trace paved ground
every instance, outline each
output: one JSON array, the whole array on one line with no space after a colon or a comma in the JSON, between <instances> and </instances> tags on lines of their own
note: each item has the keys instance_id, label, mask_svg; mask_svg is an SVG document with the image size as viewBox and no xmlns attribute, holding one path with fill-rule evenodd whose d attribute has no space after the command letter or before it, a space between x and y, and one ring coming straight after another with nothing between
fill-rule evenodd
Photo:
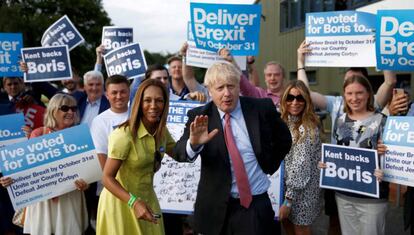
<instances>
[{"instance_id":1,"label":"paved ground","mask_svg":"<svg viewBox=\"0 0 414 235\"><path fill-rule=\"evenodd\" d=\"M403 222L402 207L397 207L396 208L395 203L390 203L389 211L387 215L386 231L385 235L409 235L409 232L405 232L403 229ZM312 231L314 235L325 235L327 234L328 222L328 217L323 214L317 219L316 223L312 226ZM366 234L369 235L371 234Z\"/></svg>"},{"instance_id":2,"label":"paved ground","mask_svg":"<svg viewBox=\"0 0 414 235\"><path fill-rule=\"evenodd\" d=\"M386 235L410 235L409 231L404 231L403 222L403 209L402 205L404 201L403 199L403 195L406 189L402 186L399 187L395 184L390 184L389 205L389 210L387 214L386 225ZM329 219L322 210L321 214L312 227L312 231L313 235L327 235L328 223ZM397 204L398 202L401 205L397 206ZM397 198L399 199L397 203ZM371 235L370 233L366 235Z\"/></svg>"}]
</instances>

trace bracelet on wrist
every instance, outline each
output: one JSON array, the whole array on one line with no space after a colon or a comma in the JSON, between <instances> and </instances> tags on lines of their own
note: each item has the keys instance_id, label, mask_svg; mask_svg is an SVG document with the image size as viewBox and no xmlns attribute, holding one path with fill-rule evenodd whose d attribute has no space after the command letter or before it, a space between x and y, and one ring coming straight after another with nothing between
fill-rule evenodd
<instances>
[{"instance_id":1,"label":"bracelet on wrist","mask_svg":"<svg viewBox=\"0 0 414 235\"><path fill-rule=\"evenodd\" d=\"M129 209L130 208L132 208L137 199L138 198L134 195L130 193L129 192L130 198L128 202Z\"/></svg>"},{"instance_id":2,"label":"bracelet on wrist","mask_svg":"<svg viewBox=\"0 0 414 235\"><path fill-rule=\"evenodd\" d=\"M288 201L290 200L286 199L285 199L283 203L283 205L289 208L293 207L292 206L292 203Z\"/></svg>"},{"instance_id":3,"label":"bracelet on wrist","mask_svg":"<svg viewBox=\"0 0 414 235\"><path fill-rule=\"evenodd\" d=\"M296 69L298 70L296 71L302 70L306 71L305 67L301 67Z\"/></svg>"}]
</instances>

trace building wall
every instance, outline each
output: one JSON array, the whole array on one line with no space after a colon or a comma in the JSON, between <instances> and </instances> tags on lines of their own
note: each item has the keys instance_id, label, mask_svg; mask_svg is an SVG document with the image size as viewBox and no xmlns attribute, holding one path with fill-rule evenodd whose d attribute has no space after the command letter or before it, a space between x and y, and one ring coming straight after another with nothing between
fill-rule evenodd
<instances>
[{"instance_id":1,"label":"building wall","mask_svg":"<svg viewBox=\"0 0 414 235\"><path fill-rule=\"evenodd\" d=\"M293 79L297 76L292 76L292 73L296 73L297 65L297 49L299 45L305 38L304 27L302 26L284 32L280 32L280 0L263 0L258 4L262 4L262 14L260 38L260 53L255 64L259 72L261 79L261 86L265 87L263 72L264 66L266 62L274 60L283 64L286 70L287 79ZM337 93L341 94L344 73L346 68L324 68L312 67L307 69L307 71L315 71L316 80L315 84L311 84L311 89L319 92L323 94L330 94ZM375 68L370 68L369 71L370 76L378 75L374 79L383 79L380 72L375 71ZM411 75L411 84L414 84L412 73ZM413 87L412 85L410 90L414 97ZM407 75L408 73L400 73Z\"/></svg>"}]
</instances>

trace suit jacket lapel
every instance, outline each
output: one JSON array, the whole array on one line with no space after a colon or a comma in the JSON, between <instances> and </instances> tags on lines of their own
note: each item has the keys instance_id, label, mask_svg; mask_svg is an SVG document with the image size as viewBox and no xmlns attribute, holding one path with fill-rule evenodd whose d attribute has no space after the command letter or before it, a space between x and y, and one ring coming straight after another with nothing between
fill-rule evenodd
<instances>
[{"instance_id":1,"label":"suit jacket lapel","mask_svg":"<svg viewBox=\"0 0 414 235\"><path fill-rule=\"evenodd\" d=\"M251 144L256 156L257 157L261 151L260 138L259 114L249 102L243 102L245 101L242 96L240 99L241 107L243 115L248 132Z\"/></svg>"}]
</instances>

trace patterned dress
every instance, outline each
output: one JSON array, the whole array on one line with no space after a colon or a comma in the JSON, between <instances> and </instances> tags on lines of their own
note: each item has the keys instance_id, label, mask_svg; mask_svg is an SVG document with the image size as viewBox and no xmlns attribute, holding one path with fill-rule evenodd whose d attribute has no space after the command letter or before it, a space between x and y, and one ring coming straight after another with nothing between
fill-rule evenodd
<instances>
[{"instance_id":1,"label":"patterned dress","mask_svg":"<svg viewBox=\"0 0 414 235\"><path fill-rule=\"evenodd\" d=\"M386 116L379 112L375 112L370 116L362 120L353 120L345 113L338 117L335 123L333 135L336 142L335 143L339 145L362 148L373 149L377 149L377 143L379 139L381 139L385 124L386 120ZM383 199L388 198L389 191L387 182L382 181L380 184L380 198ZM372 197L346 192L341 192L343 191L337 193L343 194L354 197L363 198L370 198Z\"/></svg>"},{"instance_id":2,"label":"patterned dress","mask_svg":"<svg viewBox=\"0 0 414 235\"><path fill-rule=\"evenodd\" d=\"M319 171L317 167L317 164L321 156L321 143L318 129L315 129L315 136L311 138L309 131L305 131L305 128L301 125L299 128L300 135L304 136L298 143L293 134L292 137L293 144L291 150L285 158L285 174L284 178L286 191L285 196L292 199L292 205L291 212L288 219L295 225L310 225L319 216L320 210L320 199L319 176ZM289 116L288 125L292 133L295 121L298 121L296 117Z\"/></svg>"}]
</instances>

